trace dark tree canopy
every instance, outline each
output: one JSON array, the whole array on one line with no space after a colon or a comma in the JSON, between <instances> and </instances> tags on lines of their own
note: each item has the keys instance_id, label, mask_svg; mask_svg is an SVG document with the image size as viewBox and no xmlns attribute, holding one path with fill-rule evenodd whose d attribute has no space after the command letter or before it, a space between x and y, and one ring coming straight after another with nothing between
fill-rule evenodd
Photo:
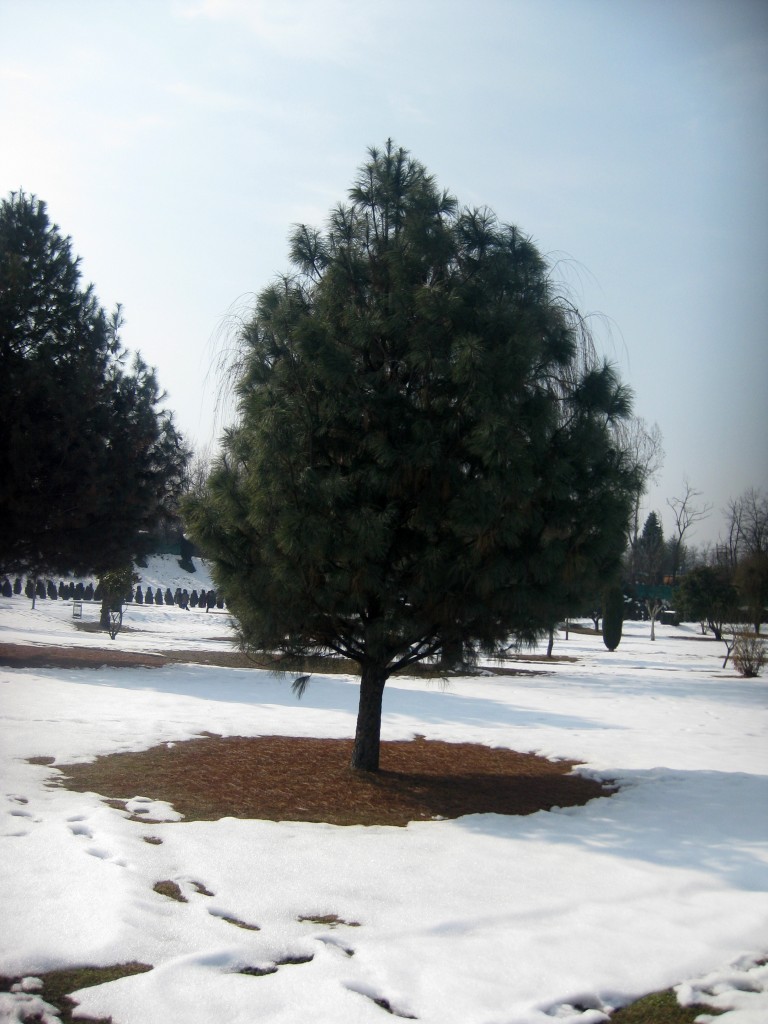
<instances>
[{"instance_id":1,"label":"dark tree canopy","mask_svg":"<svg viewBox=\"0 0 768 1024\"><path fill-rule=\"evenodd\" d=\"M646 520L640 537L634 546L633 564L641 581L648 585L656 585L661 583L663 574L666 552L665 542L662 525L656 511L651 511Z\"/></svg>"},{"instance_id":2,"label":"dark tree canopy","mask_svg":"<svg viewBox=\"0 0 768 1024\"><path fill-rule=\"evenodd\" d=\"M295 658L333 651L361 666L361 697L353 766L377 770L382 690L391 672L438 653L447 645L491 651L514 635L533 636L598 572L615 575L625 543L635 474L615 441L612 424L629 412L629 396L611 367L593 357L581 317L553 288L548 264L519 229L500 224L489 210L463 210L407 152L388 143L383 151L371 150L344 205L333 209L325 232L299 225L291 236L292 273L263 290L242 335L236 385L240 419L227 433L204 494L190 499L186 512L193 537L214 563L214 577L237 621L242 645Z\"/></svg>"},{"instance_id":3,"label":"dark tree canopy","mask_svg":"<svg viewBox=\"0 0 768 1024\"><path fill-rule=\"evenodd\" d=\"M717 639L721 639L724 625L739 618L739 595L732 583L729 571L718 567L703 566L695 569L685 575L676 591L676 601L681 612L687 619L699 620L707 625Z\"/></svg>"},{"instance_id":4,"label":"dark tree canopy","mask_svg":"<svg viewBox=\"0 0 768 1024\"><path fill-rule=\"evenodd\" d=\"M123 565L140 550L142 537L173 504L188 456L169 414L159 406L163 399L154 372L136 356L130 363L118 337L120 310L108 318L91 289L81 287L78 259L73 256L70 242L49 219L44 202L20 192L12 194L0 204L0 546L0 566L3 571L43 572L99 572Z\"/></svg>"},{"instance_id":5,"label":"dark tree canopy","mask_svg":"<svg viewBox=\"0 0 768 1024\"><path fill-rule=\"evenodd\" d=\"M750 621L754 624L755 633L758 633L768 605L768 552L755 551L740 560L734 574L734 582Z\"/></svg>"}]
</instances>

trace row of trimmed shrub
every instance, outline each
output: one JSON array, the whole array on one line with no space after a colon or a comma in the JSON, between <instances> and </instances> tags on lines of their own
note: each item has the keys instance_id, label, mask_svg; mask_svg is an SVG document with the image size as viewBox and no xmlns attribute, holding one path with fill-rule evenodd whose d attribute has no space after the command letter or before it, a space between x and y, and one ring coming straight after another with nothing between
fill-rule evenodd
<instances>
[{"instance_id":1,"label":"row of trimmed shrub","mask_svg":"<svg viewBox=\"0 0 768 1024\"><path fill-rule=\"evenodd\" d=\"M58 589L51 580L38 579L37 584L31 579L27 579L25 584L18 576L13 583L6 577L0 587L0 592L4 598L24 594L27 598L50 599L101 601L101 586L91 582L84 584L81 580L77 583L60 581ZM202 590L198 593L196 589L191 592L177 587L175 592L157 586L154 591L150 585L144 591L139 584L126 599L127 603L166 605L177 605L181 607L225 608L223 598L212 589L208 591Z\"/></svg>"}]
</instances>

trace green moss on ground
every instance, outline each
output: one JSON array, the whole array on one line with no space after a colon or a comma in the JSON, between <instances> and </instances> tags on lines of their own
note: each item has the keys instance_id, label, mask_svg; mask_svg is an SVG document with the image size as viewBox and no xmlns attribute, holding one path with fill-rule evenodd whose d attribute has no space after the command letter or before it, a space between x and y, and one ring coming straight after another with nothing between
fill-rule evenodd
<instances>
[{"instance_id":1,"label":"green moss on ground","mask_svg":"<svg viewBox=\"0 0 768 1024\"><path fill-rule=\"evenodd\" d=\"M150 965L133 962L106 967L80 967L26 975L39 978L42 983L42 988L37 994L46 1002L54 1006L59 1010L62 1024L73 1024L77 1021L85 1019L77 1016L77 1005L69 994L81 989L114 981L124 977L152 970ZM10 991L13 984L21 981L20 977L0 977L0 991ZM88 1024L112 1024L111 1018L98 1019L88 1018Z\"/></svg>"},{"instance_id":2,"label":"green moss on ground","mask_svg":"<svg viewBox=\"0 0 768 1024\"><path fill-rule=\"evenodd\" d=\"M693 1024L697 1016L705 1012L715 1015L719 1012L710 1007L701 1005L684 1007L679 1004L673 990L666 990L661 992L652 993L616 1011L611 1017L611 1024Z\"/></svg>"}]
</instances>

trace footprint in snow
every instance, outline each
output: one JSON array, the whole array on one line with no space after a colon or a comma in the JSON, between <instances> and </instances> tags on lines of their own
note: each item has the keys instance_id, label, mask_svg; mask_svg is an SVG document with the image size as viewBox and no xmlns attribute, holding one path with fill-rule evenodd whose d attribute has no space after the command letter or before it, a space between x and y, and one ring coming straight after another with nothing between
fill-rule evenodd
<instances>
[{"instance_id":1,"label":"footprint in snow","mask_svg":"<svg viewBox=\"0 0 768 1024\"><path fill-rule=\"evenodd\" d=\"M82 823L82 819L70 819L71 823L69 827L71 833L76 836L82 836L89 839L93 839L93 832L86 824Z\"/></svg>"},{"instance_id":2,"label":"footprint in snow","mask_svg":"<svg viewBox=\"0 0 768 1024\"><path fill-rule=\"evenodd\" d=\"M7 811L9 818L15 819L13 823L19 825L23 824L28 825L39 823L41 819L35 817L33 813L26 809L16 806ZM17 838L31 834L28 827L19 828L3 833L4 836ZM26 798L12 796L8 798L14 803L19 804L27 804Z\"/></svg>"},{"instance_id":3,"label":"footprint in snow","mask_svg":"<svg viewBox=\"0 0 768 1024\"><path fill-rule=\"evenodd\" d=\"M113 856L106 850L102 848L93 846L84 851L89 855L113 864L119 867L126 867L127 863L125 859Z\"/></svg>"}]
</instances>

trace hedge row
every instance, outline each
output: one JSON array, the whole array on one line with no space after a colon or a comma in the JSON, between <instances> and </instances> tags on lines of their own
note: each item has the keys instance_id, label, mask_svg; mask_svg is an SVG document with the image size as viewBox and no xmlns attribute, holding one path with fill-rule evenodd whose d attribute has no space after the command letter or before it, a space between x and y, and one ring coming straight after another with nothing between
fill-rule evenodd
<instances>
[{"instance_id":1,"label":"hedge row","mask_svg":"<svg viewBox=\"0 0 768 1024\"><path fill-rule=\"evenodd\" d=\"M51 580L37 580L36 589L34 580L27 579L25 584L18 576L13 583L6 577L0 587L3 598L23 594L28 598L50 599L101 601L101 589L99 585L92 582L85 584L81 581L77 583L60 581L58 589ZM148 585L144 591L139 584L126 598L126 603L165 605L176 605L183 608L190 607L225 608L223 598L212 589L206 592L203 588L199 593L196 589L191 592L177 587L175 592L158 587L154 590Z\"/></svg>"}]
</instances>

